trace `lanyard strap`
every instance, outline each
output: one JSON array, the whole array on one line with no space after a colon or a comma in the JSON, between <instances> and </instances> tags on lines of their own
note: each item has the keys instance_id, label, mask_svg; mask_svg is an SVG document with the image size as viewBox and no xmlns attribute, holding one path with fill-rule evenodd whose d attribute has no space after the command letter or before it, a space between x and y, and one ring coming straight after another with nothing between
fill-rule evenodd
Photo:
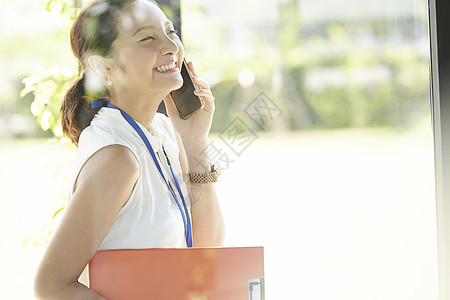
<instances>
[{"instance_id":1,"label":"lanyard strap","mask_svg":"<svg viewBox=\"0 0 450 300\"><path fill-rule=\"evenodd\" d=\"M155 153L151 145L146 136L134 119L121 109L113 105L109 102L106 102L106 107L115 109L119 110L124 118L135 130L141 138L146 146L160 174L167 186L173 197L180 211L183 220L185 231L185 235L187 247L192 247L192 231L190 218L186 203L182 192L176 176L174 172L168 156L162 144L163 151L175 182L178 192L181 198L184 209L184 212L179 201L174 191L167 181L165 177ZM91 101L91 108L97 108L105 105L105 101Z\"/></svg>"}]
</instances>

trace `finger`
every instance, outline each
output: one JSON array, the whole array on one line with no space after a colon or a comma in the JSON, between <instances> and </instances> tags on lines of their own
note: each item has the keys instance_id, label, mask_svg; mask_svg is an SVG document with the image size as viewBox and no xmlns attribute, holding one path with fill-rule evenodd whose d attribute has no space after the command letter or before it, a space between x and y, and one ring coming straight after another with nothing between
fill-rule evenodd
<instances>
[{"instance_id":1,"label":"finger","mask_svg":"<svg viewBox=\"0 0 450 300\"><path fill-rule=\"evenodd\" d=\"M203 95L207 96L212 97L212 92L210 90L204 89L196 89L198 90L194 90L194 93L197 95Z\"/></svg>"},{"instance_id":2,"label":"finger","mask_svg":"<svg viewBox=\"0 0 450 300\"><path fill-rule=\"evenodd\" d=\"M205 89L210 89L210 86L208 82L200 78L196 77L192 77L193 82L199 86Z\"/></svg>"},{"instance_id":3,"label":"finger","mask_svg":"<svg viewBox=\"0 0 450 300\"><path fill-rule=\"evenodd\" d=\"M189 68L194 76L197 77L199 77L197 72L196 71L195 67L193 65L192 61L189 61L188 64Z\"/></svg>"},{"instance_id":4,"label":"finger","mask_svg":"<svg viewBox=\"0 0 450 300\"><path fill-rule=\"evenodd\" d=\"M194 93L195 94L198 96L202 97L203 99L207 101L212 102L216 99L215 98L212 94L210 90L207 90L201 89L199 90L195 90Z\"/></svg>"}]
</instances>

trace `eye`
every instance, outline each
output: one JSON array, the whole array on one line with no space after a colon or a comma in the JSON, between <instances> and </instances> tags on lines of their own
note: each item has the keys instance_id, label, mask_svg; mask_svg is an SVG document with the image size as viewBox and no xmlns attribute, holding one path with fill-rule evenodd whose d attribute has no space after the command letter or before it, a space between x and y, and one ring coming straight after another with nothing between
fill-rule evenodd
<instances>
[{"instance_id":1,"label":"eye","mask_svg":"<svg viewBox=\"0 0 450 300\"><path fill-rule=\"evenodd\" d=\"M171 30L169 30L169 34L176 34L179 32L177 30L173 29Z\"/></svg>"},{"instance_id":2,"label":"eye","mask_svg":"<svg viewBox=\"0 0 450 300\"><path fill-rule=\"evenodd\" d=\"M146 41L151 39L155 39L151 36L147 36L145 37L138 42L141 42Z\"/></svg>"}]
</instances>

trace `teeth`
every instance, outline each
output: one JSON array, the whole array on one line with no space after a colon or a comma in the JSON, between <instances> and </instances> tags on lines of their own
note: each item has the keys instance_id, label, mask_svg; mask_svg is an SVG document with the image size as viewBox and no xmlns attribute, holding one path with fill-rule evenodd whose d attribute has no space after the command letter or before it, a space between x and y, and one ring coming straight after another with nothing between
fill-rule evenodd
<instances>
[{"instance_id":1,"label":"teeth","mask_svg":"<svg viewBox=\"0 0 450 300\"><path fill-rule=\"evenodd\" d=\"M157 68L154 68L160 72L164 72L169 70L175 68L176 64L174 61L173 63L166 65L155 67Z\"/></svg>"}]
</instances>

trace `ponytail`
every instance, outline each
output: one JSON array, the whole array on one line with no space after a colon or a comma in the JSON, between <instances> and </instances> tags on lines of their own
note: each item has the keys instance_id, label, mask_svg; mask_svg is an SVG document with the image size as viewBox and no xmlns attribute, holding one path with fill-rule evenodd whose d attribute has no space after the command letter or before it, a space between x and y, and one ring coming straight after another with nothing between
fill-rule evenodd
<instances>
[{"instance_id":1,"label":"ponytail","mask_svg":"<svg viewBox=\"0 0 450 300\"><path fill-rule=\"evenodd\" d=\"M89 126L96 113L100 110L101 107L97 108L91 108L90 101L85 92L84 84L85 80L85 72L83 76L77 79L71 87L66 93L60 110L62 128L65 135L77 146L81 132L87 127ZM95 99L98 100L103 100L107 101L109 97L105 95Z\"/></svg>"},{"instance_id":2,"label":"ponytail","mask_svg":"<svg viewBox=\"0 0 450 300\"><path fill-rule=\"evenodd\" d=\"M118 35L117 24L117 19L120 11L124 4L135 1L136 0L93 0L86 8L82 10L72 26L70 33L70 37L72 50L75 56L84 70L90 71L86 64L89 54L96 54L105 57L112 55L112 45ZM91 100L99 100L108 101L110 97L106 88L102 86L101 90L96 86L93 91L91 86L86 89L86 71L82 76L76 80L66 93L60 110L61 114L61 123L64 134L77 146L81 132L90 125L91 121L100 108L91 108L90 104ZM88 83L91 83L91 76Z\"/></svg>"}]
</instances>

